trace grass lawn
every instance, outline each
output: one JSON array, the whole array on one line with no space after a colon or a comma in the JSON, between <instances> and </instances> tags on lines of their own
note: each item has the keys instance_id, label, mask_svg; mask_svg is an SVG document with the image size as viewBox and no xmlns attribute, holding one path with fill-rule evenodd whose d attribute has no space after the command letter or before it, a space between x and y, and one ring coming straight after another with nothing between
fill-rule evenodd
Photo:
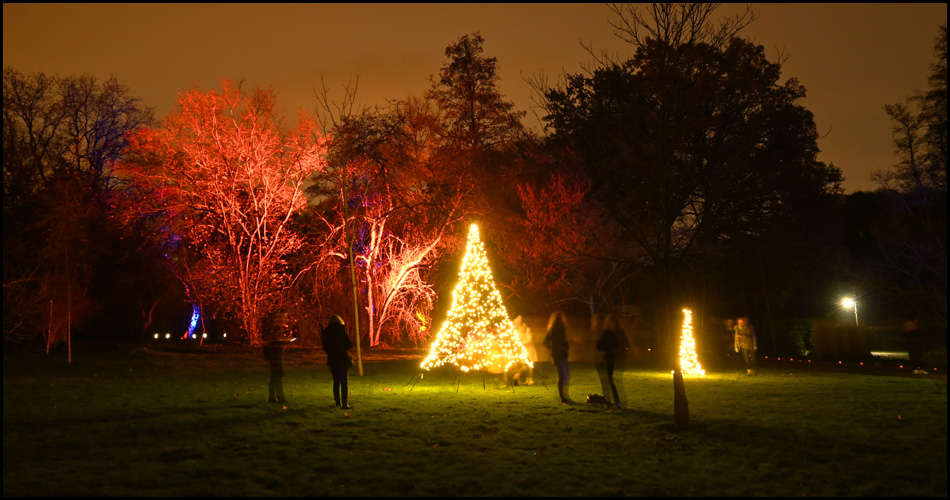
<instances>
[{"instance_id":1,"label":"grass lawn","mask_svg":"<svg viewBox=\"0 0 950 500\"><path fill-rule=\"evenodd\" d=\"M685 379L691 426L687 432L673 428L673 384L670 372L631 364L623 375L628 407L619 411L582 403L587 393L603 393L595 367L588 363L572 363L571 405L558 402L553 366L541 362L537 368L547 385L507 388L500 377L440 370L415 380L420 359L380 359L368 352L362 377L350 371L351 411L334 408L330 374L320 353L301 349L288 354L284 384L289 404L267 404L268 365L257 351L203 349L179 352L137 347L75 352L72 366L65 363L65 354L3 353L3 496L780 496L947 496L947 378L867 375L765 364L756 378L729 372Z\"/></svg>"}]
</instances>

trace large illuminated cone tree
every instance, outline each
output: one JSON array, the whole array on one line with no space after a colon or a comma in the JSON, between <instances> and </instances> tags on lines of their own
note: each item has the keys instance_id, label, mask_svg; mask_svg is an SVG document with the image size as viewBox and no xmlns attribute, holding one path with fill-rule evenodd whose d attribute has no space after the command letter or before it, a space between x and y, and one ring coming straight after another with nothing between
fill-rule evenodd
<instances>
[{"instance_id":1,"label":"large illuminated cone tree","mask_svg":"<svg viewBox=\"0 0 950 500\"><path fill-rule=\"evenodd\" d=\"M454 364L464 371L483 370L493 373L505 372L518 361L531 365L526 349L521 342L502 302L501 294L496 287L489 267L486 251L480 238L477 225L471 224L466 251L461 267L459 280L453 292L452 304L445 321L438 333L421 367L427 370L446 364Z\"/></svg>"}]
</instances>

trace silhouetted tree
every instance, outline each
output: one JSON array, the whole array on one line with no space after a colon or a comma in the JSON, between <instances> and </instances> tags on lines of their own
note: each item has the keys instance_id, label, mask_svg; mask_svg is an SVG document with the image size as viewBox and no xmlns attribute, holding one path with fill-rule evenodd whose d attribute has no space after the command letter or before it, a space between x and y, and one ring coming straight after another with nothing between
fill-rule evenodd
<instances>
[{"instance_id":1,"label":"silhouetted tree","mask_svg":"<svg viewBox=\"0 0 950 500\"><path fill-rule=\"evenodd\" d=\"M935 322L939 328L945 328L946 322L947 165L947 27L945 23L940 28L934 49L936 60L931 66L928 90L912 97L901 103L885 106L885 110L892 120L895 151L898 162L891 170L879 170L872 177L878 181L882 188L872 201L880 216L871 221L867 230L867 245L857 260L863 278L892 304L899 304L904 314Z\"/></svg>"},{"instance_id":2,"label":"silhouetted tree","mask_svg":"<svg viewBox=\"0 0 950 500\"><path fill-rule=\"evenodd\" d=\"M525 112L515 112L513 104L505 100L498 88L497 59L482 55L484 38L477 32L470 35L465 35L445 49L445 55L448 59L440 71L438 80L432 77L432 87L426 95L436 103L442 113L441 120L446 138L458 148L472 152L497 151L521 139L522 129L519 119Z\"/></svg>"},{"instance_id":3,"label":"silhouetted tree","mask_svg":"<svg viewBox=\"0 0 950 500\"><path fill-rule=\"evenodd\" d=\"M437 77L431 77L431 87L426 95L435 105L440 127L441 144L437 151L440 161L459 182L472 188L466 209L479 215L485 233L491 232L487 225L501 224L504 220L503 214L515 206L519 161L519 144L526 139L526 132L519 120L526 114L515 110L513 103L505 99L499 88L498 64L496 58L483 56L484 38L477 32L459 38L445 49L446 60ZM466 231L464 223L458 231Z\"/></svg>"},{"instance_id":4,"label":"silhouetted tree","mask_svg":"<svg viewBox=\"0 0 950 500\"><path fill-rule=\"evenodd\" d=\"M665 323L672 324L674 294L681 281L689 279L684 262L742 235L758 235L772 225L787 223L815 194L840 192L840 171L817 160L817 133L812 114L800 104L806 90L793 78L781 83L781 63L767 61L762 47L733 36L743 23L733 24L726 41L701 26L709 20L707 11L696 11L702 14L675 16L672 26L662 17L631 19L627 25L655 25L649 37L635 36L636 53L629 61L603 61L587 75L567 75L563 88L546 90L543 99L550 144L565 160L581 166L591 180L591 199L599 202L619 226L620 236L627 244L616 248L613 259L646 264L656 272L653 286L666 301ZM680 35L684 29L694 31L694 35Z\"/></svg>"},{"instance_id":5,"label":"silhouetted tree","mask_svg":"<svg viewBox=\"0 0 950 500\"><path fill-rule=\"evenodd\" d=\"M947 27L945 23L941 28L933 50L937 61L931 65L931 74L928 79L930 88L909 98L903 103L885 105L884 109L893 122L892 131L897 162L891 170L879 170L872 176L884 188L908 192L920 189L947 190Z\"/></svg>"},{"instance_id":6,"label":"silhouetted tree","mask_svg":"<svg viewBox=\"0 0 950 500\"><path fill-rule=\"evenodd\" d=\"M120 181L113 170L128 146L128 134L152 122L152 113L115 78L99 81L90 76L48 76L42 73L26 75L5 66L3 80L4 338L30 338L41 333L49 334L48 342L69 338L74 326L89 325L94 318L111 317L108 313L116 294L94 296L88 292L93 283L109 283L103 276L114 276L113 262L117 250L107 244L120 238L109 216L109 209Z\"/></svg>"}]
</instances>

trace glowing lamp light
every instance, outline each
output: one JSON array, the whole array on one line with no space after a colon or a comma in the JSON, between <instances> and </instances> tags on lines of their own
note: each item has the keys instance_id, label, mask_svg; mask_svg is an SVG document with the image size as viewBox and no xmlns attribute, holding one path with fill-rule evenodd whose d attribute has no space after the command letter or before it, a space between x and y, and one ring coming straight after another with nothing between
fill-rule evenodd
<instances>
[{"instance_id":1,"label":"glowing lamp light","mask_svg":"<svg viewBox=\"0 0 950 500\"><path fill-rule=\"evenodd\" d=\"M166 333L165 337L166 339L170 339L170 333Z\"/></svg>"},{"instance_id":2,"label":"glowing lamp light","mask_svg":"<svg viewBox=\"0 0 950 500\"><path fill-rule=\"evenodd\" d=\"M692 328L692 310L683 308L684 320L681 333L680 346L680 367L684 375L705 376L705 372L701 367L696 352L696 348Z\"/></svg>"},{"instance_id":3,"label":"glowing lamp light","mask_svg":"<svg viewBox=\"0 0 950 500\"><path fill-rule=\"evenodd\" d=\"M159 334L157 333L155 333L154 336L155 339L159 339Z\"/></svg>"},{"instance_id":4,"label":"glowing lamp light","mask_svg":"<svg viewBox=\"0 0 950 500\"><path fill-rule=\"evenodd\" d=\"M439 330L427 356L420 366L426 371L445 364L454 364L462 371L485 370L491 373L502 373L518 362L533 366L512 322L503 304L501 295L494 283L488 263L487 255L476 224L471 224L469 233L466 252L462 262L459 280L453 291L452 302L447 318Z\"/></svg>"},{"instance_id":5,"label":"glowing lamp light","mask_svg":"<svg viewBox=\"0 0 950 500\"><path fill-rule=\"evenodd\" d=\"M849 297L844 297L841 302L843 308L848 309L853 309L854 314L855 318L855 325L858 326L858 322L857 303L853 298Z\"/></svg>"}]
</instances>

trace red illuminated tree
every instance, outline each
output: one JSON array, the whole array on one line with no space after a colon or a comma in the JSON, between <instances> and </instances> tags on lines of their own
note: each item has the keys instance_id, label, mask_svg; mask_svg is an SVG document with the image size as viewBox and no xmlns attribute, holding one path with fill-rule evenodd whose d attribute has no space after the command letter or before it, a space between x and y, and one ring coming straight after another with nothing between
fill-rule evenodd
<instances>
[{"instance_id":1,"label":"red illuminated tree","mask_svg":"<svg viewBox=\"0 0 950 500\"><path fill-rule=\"evenodd\" d=\"M314 186L313 194L342 200L321 219L327 228L325 251L342 261L348 260L343 220L350 226L360 307L366 318L366 331L370 345L393 344L406 340L419 344L427 339L431 311L436 297L431 278L431 265L442 255L443 235L457 217L457 208L464 193L464 187L441 162L437 150L441 143L437 133L439 124L426 101L412 99L395 103L390 109L366 111L349 115L337 120L330 157L337 174L332 182ZM343 170L346 169L346 185L343 189ZM349 209L343 210L344 201Z\"/></svg>"},{"instance_id":2,"label":"red illuminated tree","mask_svg":"<svg viewBox=\"0 0 950 500\"><path fill-rule=\"evenodd\" d=\"M308 204L302 186L316 173L325 169L326 145L313 120L301 115L297 128L287 130L276 110L275 93L271 89L243 92L240 85L224 81L222 91L189 91L179 94L179 109L166 117L161 127L138 134L134 140L135 159L125 166L135 182L150 190L154 210L162 214L199 256L198 269L191 269L194 284L220 312L233 314L239 319L250 343L262 341L261 320L275 309L292 278L285 259L303 245L303 237L290 229L291 218Z\"/></svg>"},{"instance_id":3,"label":"red illuminated tree","mask_svg":"<svg viewBox=\"0 0 950 500\"><path fill-rule=\"evenodd\" d=\"M630 277L629 264L609 258L617 252L617 227L596 202L590 199L590 182L583 174L562 169L553 173L538 183L523 183L518 186L518 196L524 216L518 220L521 230L520 243L513 253L518 254L513 259L526 278L522 286L546 302L568 301L584 304L591 313L599 312L606 304L618 302L612 295L616 287Z\"/></svg>"}]
</instances>

